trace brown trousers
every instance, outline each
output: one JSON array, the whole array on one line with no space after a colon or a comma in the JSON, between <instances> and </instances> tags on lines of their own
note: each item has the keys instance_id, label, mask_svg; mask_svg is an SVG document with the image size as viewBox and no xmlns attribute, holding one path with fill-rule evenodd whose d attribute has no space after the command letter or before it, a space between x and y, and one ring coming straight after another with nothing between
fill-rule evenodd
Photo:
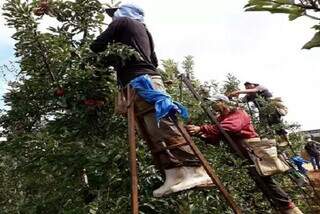
<instances>
[{"instance_id":1,"label":"brown trousers","mask_svg":"<svg viewBox=\"0 0 320 214\"><path fill-rule=\"evenodd\" d=\"M154 106L146 102L140 97L137 95L134 101L135 107L135 112L137 116L137 124L139 132L147 143L152 153L154 160L156 164L159 169L168 169L183 166L200 166L201 164L197 157L194 154L190 146L186 145L186 141L173 122L171 118L164 118L157 124L155 113ZM165 88L163 82L160 76L150 76L153 84L154 88L165 92Z\"/></svg>"}]
</instances>

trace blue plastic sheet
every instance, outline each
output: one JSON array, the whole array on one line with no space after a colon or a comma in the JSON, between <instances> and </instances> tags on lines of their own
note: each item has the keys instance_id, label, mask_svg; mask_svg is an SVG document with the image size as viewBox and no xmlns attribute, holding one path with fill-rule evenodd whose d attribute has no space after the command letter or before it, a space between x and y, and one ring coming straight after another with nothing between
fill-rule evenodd
<instances>
[{"instance_id":1,"label":"blue plastic sheet","mask_svg":"<svg viewBox=\"0 0 320 214\"><path fill-rule=\"evenodd\" d=\"M291 160L297 167L299 171L300 172L305 175L308 171L308 170L303 167L304 162L305 163L309 163L309 161L303 159L303 158L299 156L295 156L291 158Z\"/></svg>"},{"instance_id":2,"label":"blue plastic sheet","mask_svg":"<svg viewBox=\"0 0 320 214\"><path fill-rule=\"evenodd\" d=\"M150 77L147 75L141 75L131 81L130 84L136 91L140 97L141 96L147 103L154 104L156 112L155 115L156 115L156 119L158 123L162 118L175 115L176 113L180 114L182 118L187 119L189 118L189 116L187 108L180 104L180 103L173 101L170 95L163 91L158 90L153 88L153 86Z\"/></svg>"},{"instance_id":3,"label":"blue plastic sheet","mask_svg":"<svg viewBox=\"0 0 320 214\"><path fill-rule=\"evenodd\" d=\"M290 159L295 163L293 164L299 165L303 165L305 163L309 163L309 161L303 159L303 158L299 156L295 156Z\"/></svg>"}]
</instances>

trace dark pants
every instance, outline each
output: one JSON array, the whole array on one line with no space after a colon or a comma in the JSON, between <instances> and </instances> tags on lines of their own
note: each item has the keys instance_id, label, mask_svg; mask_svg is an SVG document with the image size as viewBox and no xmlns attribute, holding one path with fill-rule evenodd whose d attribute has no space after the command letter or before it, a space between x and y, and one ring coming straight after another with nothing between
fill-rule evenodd
<instances>
[{"instance_id":1,"label":"dark pants","mask_svg":"<svg viewBox=\"0 0 320 214\"><path fill-rule=\"evenodd\" d=\"M316 169L320 170L320 156L319 155L315 155L311 156L310 154L310 160L313 166L314 170L318 170Z\"/></svg>"},{"instance_id":2,"label":"dark pants","mask_svg":"<svg viewBox=\"0 0 320 214\"><path fill-rule=\"evenodd\" d=\"M252 178L255 182L256 184L261 190L264 195L269 201L272 205L272 206L276 208L280 208L287 207L291 201L289 197L286 192L280 188L278 184L273 180L271 176L267 176L263 177L259 175L254 166L253 168L249 168L248 173Z\"/></svg>"},{"instance_id":3,"label":"dark pants","mask_svg":"<svg viewBox=\"0 0 320 214\"><path fill-rule=\"evenodd\" d=\"M297 168L298 166L298 171L303 174L306 175L308 171L308 170L304 168L301 164L296 164Z\"/></svg>"},{"instance_id":4,"label":"dark pants","mask_svg":"<svg viewBox=\"0 0 320 214\"><path fill-rule=\"evenodd\" d=\"M196 157L191 148L187 143L185 139L179 131L170 117L161 119L160 124L157 123L155 115L154 106L146 102L140 97L136 95L136 98L134 102L135 106L136 115L142 114L137 118L137 123L139 131L142 136L147 143L150 149L154 159L155 163L159 169L168 169L183 166L201 166L200 160ZM162 81L160 76L150 76L155 89L166 91ZM184 127L182 126L179 128L184 129ZM143 114L140 113L144 112Z\"/></svg>"}]
</instances>

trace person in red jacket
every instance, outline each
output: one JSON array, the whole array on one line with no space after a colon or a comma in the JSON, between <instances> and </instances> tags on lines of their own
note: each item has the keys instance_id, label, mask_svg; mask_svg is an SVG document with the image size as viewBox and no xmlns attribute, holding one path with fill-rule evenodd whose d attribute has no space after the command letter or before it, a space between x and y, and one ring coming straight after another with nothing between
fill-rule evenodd
<instances>
[{"instance_id":1,"label":"person in red jacket","mask_svg":"<svg viewBox=\"0 0 320 214\"><path fill-rule=\"evenodd\" d=\"M235 143L238 148L233 148L240 156L247 159L251 164L253 163L250 158L247 150L243 141L256 141L260 139L253 126L251 120L251 118L243 109L231 106L228 97L221 95L215 95L212 100L214 103L213 108L218 114L218 120L222 129L224 129ZM250 167L248 172L254 180L263 193L272 204L274 208L285 214L303 213L294 204L289 197L275 182L270 176L260 176L254 167ZM220 129L215 125L208 124L200 126L192 125L188 125L187 128L188 132L193 135L200 135L210 144L216 144L224 139Z\"/></svg>"}]
</instances>

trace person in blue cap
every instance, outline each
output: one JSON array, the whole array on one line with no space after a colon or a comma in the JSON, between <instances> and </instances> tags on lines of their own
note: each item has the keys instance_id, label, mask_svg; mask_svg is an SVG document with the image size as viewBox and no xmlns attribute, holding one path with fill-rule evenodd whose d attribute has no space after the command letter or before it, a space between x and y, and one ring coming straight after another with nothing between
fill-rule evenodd
<instances>
[{"instance_id":1,"label":"person in blue cap","mask_svg":"<svg viewBox=\"0 0 320 214\"><path fill-rule=\"evenodd\" d=\"M149 103L141 96L137 96L134 101L136 115L140 115L138 121L138 126L142 131L141 127L145 127L144 137L148 138L147 141L152 154L159 168L164 170L165 178L164 184L153 192L154 197L161 197L176 192L200 186L212 185L211 179L206 173L199 160L176 127L171 118L165 117L158 121L155 114L154 103ZM124 4L117 8L111 8L106 10L107 14L112 17L112 21L106 30L94 40L90 47L92 51L97 53L105 51L108 44L119 43L126 45L134 49L141 57L140 59L132 59L123 64L122 63L114 65L117 75L118 85L124 89L129 84L133 86L145 81L150 81L154 89L149 88L148 90L157 90L165 93L165 88L159 72L157 71L158 61L154 49L154 44L153 39L144 22L144 10L137 6L132 4ZM165 94L162 96L169 100L169 95ZM140 78L145 77L143 80Z\"/></svg>"}]
</instances>

